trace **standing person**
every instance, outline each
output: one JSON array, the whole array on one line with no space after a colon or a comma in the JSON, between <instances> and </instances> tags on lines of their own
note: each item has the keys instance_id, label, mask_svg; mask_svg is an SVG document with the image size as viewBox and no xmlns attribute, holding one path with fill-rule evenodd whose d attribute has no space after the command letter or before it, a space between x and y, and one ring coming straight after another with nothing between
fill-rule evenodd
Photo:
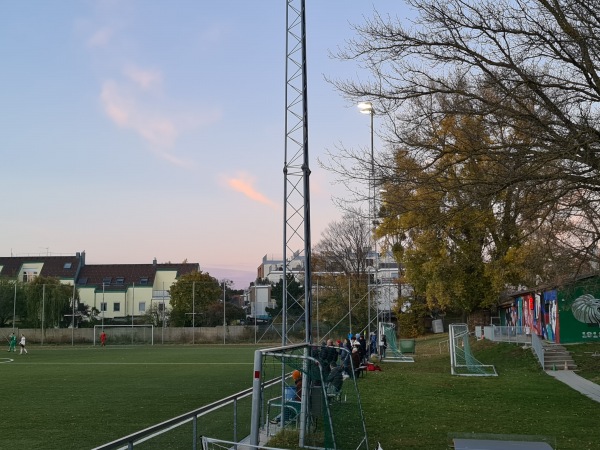
<instances>
[{"instance_id":1,"label":"standing person","mask_svg":"<svg viewBox=\"0 0 600 450\"><path fill-rule=\"evenodd\" d=\"M352 367L354 375L355 376L361 375L360 374L360 368L361 364L359 350L359 346L355 346L352 351L351 357Z\"/></svg>"},{"instance_id":2,"label":"standing person","mask_svg":"<svg viewBox=\"0 0 600 450\"><path fill-rule=\"evenodd\" d=\"M377 337L375 333L376 332L371 332L370 339L370 348L369 353L372 354L377 353Z\"/></svg>"},{"instance_id":3,"label":"standing person","mask_svg":"<svg viewBox=\"0 0 600 450\"><path fill-rule=\"evenodd\" d=\"M106 342L106 335L103 329L102 332L100 336L101 346L104 347Z\"/></svg>"},{"instance_id":4,"label":"standing person","mask_svg":"<svg viewBox=\"0 0 600 450\"><path fill-rule=\"evenodd\" d=\"M26 339L23 333L21 336L21 338L19 343L20 347L20 353L21 355L24 351L26 355L28 353L26 347Z\"/></svg>"},{"instance_id":5,"label":"standing person","mask_svg":"<svg viewBox=\"0 0 600 450\"><path fill-rule=\"evenodd\" d=\"M385 335L382 335L381 338L381 358L385 358L387 346L387 339Z\"/></svg>"},{"instance_id":6,"label":"standing person","mask_svg":"<svg viewBox=\"0 0 600 450\"><path fill-rule=\"evenodd\" d=\"M367 349L367 342L365 338L364 334L360 334L359 338L358 336L358 341L360 345L359 352L360 352L361 360L362 362L366 362L368 356Z\"/></svg>"},{"instance_id":7,"label":"standing person","mask_svg":"<svg viewBox=\"0 0 600 450\"><path fill-rule=\"evenodd\" d=\"M13 331L10 336L9 339L9 348L8 352L12 351L15 352L16 352L16 348L17 338Z\"/></svg>"}]
</instances>

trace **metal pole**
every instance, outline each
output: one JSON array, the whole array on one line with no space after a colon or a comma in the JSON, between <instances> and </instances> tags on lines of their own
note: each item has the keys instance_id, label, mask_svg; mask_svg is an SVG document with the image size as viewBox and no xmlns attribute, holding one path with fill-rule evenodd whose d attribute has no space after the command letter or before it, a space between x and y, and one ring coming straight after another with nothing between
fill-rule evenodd
<instances>
[{"instance_id":1,"label":"metal pole","mask_svg":"<svg viewBox=\"0 0 600 450\"><path fill-rule=\"evenodd\" d=\"M165 298L164 281L162 284L162 327L161 344L165 345L164 344L164 338L165 318Z\"/></svg>"},{"instance_id":2,"label":"metal pole","mask_svg":"<svg viewBox=\"0 0 600 450\"><path fill-rule=\"evenodd\" d=\"M134 316L135 296L135 283L133 283L132 286L132 315L131 319L132 331L132 345L134 341Z\"/></svg>"},{"instance_id":3,"label":"metal pole","mask_svg":"<svg viewBox=\"0 0 600 450\"><path fill-rule=\"evenodd\" d=\"M72 346L74 346L74 339L75 319L75 281L73 285L72 305Z\"/></svg>"},{"instance_id":4,"label":"metal pole","mask_svg":"<svg viewBox=\"0 0 600 450\"><path fill-rule=\"evenodd\" d=\"M102 302L101 306L102 314L102 332L104 329L104 312L106 308L105 297L105 283L103 282L102 286L103 290L102 295Z\"/></svg>"},{"instance_id":5,"label":"metal pole","mask_svg":"<svg viewBox=\"0 0 600 450\"><path fill-rule=\"evenodd\" d=\"M13 304L13 319L12 323L13 333L15 332L15 325L16 311L16 307L17 289L17 285L18 281L15 281L14 299Z\"/></svg>"},{"instance_id":6,"label":"metal pole","mask_svg":"<svg viewBox=\"0 0 600 450\"><path fill-rule=\"evenodd\" d=\"M192 343L195 344L195 281L193 281L192 290L192 314L193 326L193 330Z\"/></svg>"},{"instance_id":7,"label":"metal pole","mask_svg":"<svg viewBox=\"0 0 600 450\"><path fill-rule=\"evenodd\" d=\"M349 333L352 333L351 311L351 293L350 282L350 278L348 278L348 296L349 314L348 312L349 318Z\"/></svg>"},{"instance_id":8,"label":"metal pole","mask_svg":"<svg viewBox=\"0 0 600 450\"><path fill-rule=\"evenodd\" d=\"M316 286L317 290L316 295L316 310L317 330L317 342L320 342L320 337L319 318L319 279L317 276L317 281Z\"/></svg>"},{"instance_id":9,"label":"metal pole","mask_svg":"<svg viewBox=\"0 0 600 450\"><path fill-rule=\"evenodd\" d=\"M375 182L374 159L374 139L373 126L374 110L371 106L370 119L370 127L371 149L371 167L372 207L370 217L371 222L369 225L371 239L373 239L373 249L375 253L373 257L374 266L376 263L377 255L376 246L376 242L373 236L373 231L370 227L374 226L375 218ZM368 299L368 328L367 326L368 336L370 336L371 326L371 290L369 286L368 291L369 292ZM377 277L377 267L375 267L375 277ZM375 278L374 282L378 282ZM369 277L369 284L370 282L370 275Z\"/></svg>"},{"instance_id":10,"label":"metal pole","mask_svg":"<svg viewBox=\"0 0 600 450\"><path fill-rule=\"evenodd\" d=\"M44 325L45 305L45 284L43 284L43 290L42 309L41 328L41 345L43 345L44 333Z\"/></svg>"},{"instance_id":11,"label":"metal pole","mask_svg":"<svg viewBox=\"0 0 600 450\"><path fill-rule=\"evenodd\" d=\"M227 343L226 342L226 308L225 304L226 300L226 281L224 278L223 283L223 344Z\"/></svg>"}]
</instances>

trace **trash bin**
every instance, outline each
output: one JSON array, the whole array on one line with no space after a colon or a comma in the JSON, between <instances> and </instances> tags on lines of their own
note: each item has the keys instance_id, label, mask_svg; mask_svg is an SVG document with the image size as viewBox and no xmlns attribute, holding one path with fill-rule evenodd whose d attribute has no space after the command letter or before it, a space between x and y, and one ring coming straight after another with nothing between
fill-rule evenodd
<instances>
[{"instance_id":1,"label":"trash bin","mask_svg":"<svg viewBox=\"0 0 600 450\"><path fill-rule=\"evenodd\" d=\"M400 339L399 344L399 348L402 353L415 353L415 339Z\"/></svg>"}]
</instances>

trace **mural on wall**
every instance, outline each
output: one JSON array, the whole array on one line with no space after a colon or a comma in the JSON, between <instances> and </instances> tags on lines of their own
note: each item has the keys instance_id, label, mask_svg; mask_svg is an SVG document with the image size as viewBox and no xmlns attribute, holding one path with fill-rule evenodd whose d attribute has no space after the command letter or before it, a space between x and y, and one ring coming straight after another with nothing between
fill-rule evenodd
<instances>
[{"instance_id":1,"label":"mural on wall","mask_svg":"<svg viewBox=\"0 0 600 450\"><path fill-rule=\"evenodd\" d=\"M584 294L573 301L571 308L574 317L579 321L586 324L600 324L600 300L595 298L592 294Z\"/></svg>"},{"instance_id":2,"label":"mural on wall","mask_svg":"<svg viewBox=\"0 0 600 450\"><path fill-rule=\"evenodd\" d=\"M547 340L559 343L574 343L590 341L600 341L600 276L589 276L554 289L543 290L538 293L522 294L514 298L510 305L504 305L501 315L501 324L511 327L522 327L525 334L535 333Z\"/></svg>"},{"instance_id":3,"label":"mural on wall","mask_svg":"<svg viewBox=\"0 0 600 450\"><path fill-rule=\"evenodd\" d=\"M596 276L590 276L576 281L559 289L559 303L560 339L561 343L570 343L592 341L596 341L600 340L600 277Z\"/></svg>"}]
</instances>

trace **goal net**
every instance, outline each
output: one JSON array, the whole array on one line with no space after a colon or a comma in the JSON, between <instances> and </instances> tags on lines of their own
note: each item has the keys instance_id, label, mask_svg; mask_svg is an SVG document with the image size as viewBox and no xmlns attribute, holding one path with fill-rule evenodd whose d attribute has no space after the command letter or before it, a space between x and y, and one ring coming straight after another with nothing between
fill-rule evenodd
<instances>
[{"instance_id":1,"label":"goal net","mask_svg":"<svg viewBox=\"0 0 600 450\"><path fill-rule=\"evenodd\" d=\"M470 348L470 338L467 324L451 324L449 328L449 345L451 364L451 372L453 375L470 376L497 376L497 373L493 365L484 365L475 358Z\"/></svg>"},{"instance_id":2,"label":"goal net","mask_svg":"<svg viewBox=\"0 0 600 450\"><path fill-rule=\"evenodd\" d=\"M154 325L94 325L94 346L101 345L101 335L104 330L106 337L106 345L124 345L122 344L139 345L154 345Z\"/></svg>"},{"instance_id":3,"label":"goal net","mask_svg":"<svg viewBox=\"0 0 600 450\"><path fill-rule=\"evenodd\" d=\"M251 425L251 433L248 442L258 448L268 448L272 439L289 443L296 442L299 447L323 449L345 449L368 450L367 434L357 384L359 373L353 365L349 351L344 348L302 344L280 347L255 351Z\"/></svg>"},{"instance_id":4,"label":"goal net","mask_svg":"<svg viewBox=\"0 0 600 450\"><path fill-rule=\"evenodd\" d=\"M403 353L397 344L396 335L396 329L394 323L379 322L379 336L385 336L387 348L385 351L385 356L381 361L394 362L414 362L414 358Z\"/></svg>"}]
</instances>

